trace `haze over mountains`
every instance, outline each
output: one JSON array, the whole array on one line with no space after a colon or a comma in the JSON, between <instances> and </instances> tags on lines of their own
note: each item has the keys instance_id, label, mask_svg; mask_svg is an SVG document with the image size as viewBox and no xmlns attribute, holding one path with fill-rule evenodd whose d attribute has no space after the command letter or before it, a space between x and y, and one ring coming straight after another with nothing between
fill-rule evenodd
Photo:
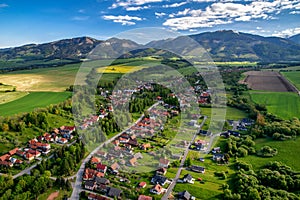
<instances>
[{"instance_id":1,"label":"haze over mountains","mask_svg":"<svg viewBox=\"0 0 300 200\"><path fill-rule=\"evenodd\" d=\"M30 44L19 47L0 50L0 59L5 61L13 59L19 59L26 61L44 59L67 59L78 60L86 57L96 46L100 45L97 54L102 58L110 58L122 54L126 57L132 57L138 55L147 55L150 51L137 51L129 52L133 49L144 49L150 47L158 49L165 49L165 47L172 47L176 52L187 51L193 47L186 48L191 44L186 42L184 35L176 38L158 41L153 41L145 45L138 44L130 40L112 38L105 41L96 39L89 37L83 37L70 39L66 39L43 44ZM216 61L248 61L269 62L292 61L300 61L300 34L286 39L277 37L264 37L256 35L228 30L223 31L207 32L189 36L199 43L211 56ZM154 53L152 49L151 54Z\"/></svg>"}]
</instances>

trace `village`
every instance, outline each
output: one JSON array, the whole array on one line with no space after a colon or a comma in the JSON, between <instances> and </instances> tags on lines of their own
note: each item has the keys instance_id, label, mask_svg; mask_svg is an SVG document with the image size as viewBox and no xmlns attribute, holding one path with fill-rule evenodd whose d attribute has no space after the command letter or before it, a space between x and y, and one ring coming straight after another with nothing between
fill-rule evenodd
<instances>
[{"instance_id":1,"label":"village","mask_svg":"<svg viewBox=\"0 0 300 200\"><path fill-rule=\"evenodd\" d=\"M144 192L138 196L138 200L151 200L152 196L159 197L166 193L174 180L165 176L170 166L174 166L175 162L183 158L184 149L188 149L192 151L211 152L213 155L212 159L216 162L228 163L227 157L221 153L220 147L216 147L211 150L209 149L209 141L197 137L192 142L185 140L177 142L174 146L177 148L182 149L181 153L162 154L160 151L169 143L172 138L164 137L164 131L169 119L179 117L180 112L192 106L188 103L193 99L188 97L193 93L192 88L183 95L179 94L178 97L172 92L168 96L172 98L179 97L180 107L173 105L167 104L161 96L157 96L153 107L129 128L121 132L121 134L109 144L97 151L85 165L84 172L82 176L82 187L83 191L92 191L88 195L88 199L105 199L114 198L121 199L124 192L128 192L131 187ZM20 166L24 161L28 167L34 160L41 161L42 157L47 158L52 153L51 144L60 145L72 145L76 140L78 136L75 126L63 126L54 129L49 133L45 133L28 141L27 146L13 149L6 154L0 157L0 165L7 168L16 167ZM153 90L151 83L146 83L133 90L116 91L109 96L105 93L102 93L103 96L112 100L114 107L122 106L134 93L143 90ZM109 104L106 108L99 108L100 115L92 115L82 121L78 127L78 130L88 130L91 125L96 125L99 120L107 117L109 113L114 111L113 106ZM228 137L231 135L238 137L241 135L236 130L244 130L253 123L245 118L239 122L229 121L233 129L220 134L220 136ZM197 130L197 135L208 138L213 134L208 131L202 130L198 122L200 115L196 114L191 115L192 120L187 122L186 126ZM151 168L146 170L147 179L138 183L129 180L128 174L137 173L135 169L146 166ZM197 100L200 104L206 104L210 103L210 90L200 91ZM179 183L194 184L195 178L189 174L185 174L182 178L175 180ZM192 165L184 168L187 170L201 174L205 174L205 167L197 165ZM177 194L178 199L196 199L187 191L182 191ZM197 181L203 181L199 177Z\"/></svg>"}]
</instances>

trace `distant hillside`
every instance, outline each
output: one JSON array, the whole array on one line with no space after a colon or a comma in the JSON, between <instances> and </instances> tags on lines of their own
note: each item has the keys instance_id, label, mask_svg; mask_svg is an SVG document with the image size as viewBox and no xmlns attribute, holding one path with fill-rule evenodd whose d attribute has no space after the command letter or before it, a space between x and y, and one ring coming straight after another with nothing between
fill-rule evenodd
<instances>
[{"instance_id":1,"label":"distant hillside","mask_svg":"<svg viewBox=\"0 0 300 200\"><path fill-rule=\"evenodd\" d=\"M139 57L154 55L165 57L171 57L175 54L161 50L167 47L174 52L178 52L183 55L189 52L198 53L194 50L200 45L193 45L188 37L181 36L176 38L158 41L153 41L145 45L141 45L129 40L114 38L104 41L95 39L90 37L83 37L61 40L43 44L30 44L14 48L0 49L0 70L6 71L42 67L49 67L63 65L69 63L80 62L81 59L87 57L97 59L115 58L123 54L122 58ZM270 62L283 62L300 61L300 44L295 43L299 41L299 34L288 39L276 37L262 37L262 36L226 30L227 31L206 32L189 36L196 41L207 51L214 61L247 61ZM91 51L94 56L89 55Z\"/></svg>"},{"instance_id":2,"label":"distant hillside","mask_svg":"<svg viewBox=\"0 0 300 200\"><path fill-rule=\"evenodd\" d=\"M276 37L265 37L244 33L229 30L227 31L206 32L199 34L189 36L199 43L203 48L207 50L215 61L260 61L267 62L290 61L300 61L300 45L293 42L287 39ZM149 43L148 45L157 48L163 48L166 46L172 47L174 49L179 50L183 50L183 54L188 51L188 42L189 42L186 38L181 36L177 38L159 41L154 41Z\"/></svg>"},{"instance_id":3,"label":"distant hillside","mask_svg":"<svg viewBox=\"0 0 300 200\"><path fill-rule=\"evenodd\" d=\"M29 60L46 59L44 58L53 59L76 59L84 57L88 53L99 44L103 42L89 37L79 37L81 38L66 39L48 43L42 44L30 44L19 47L7 49L3 51L0 51L0 59L4 60L15 59L19 58L20 59Z\"/></svg>"},{"instance_id":4,"label":"distant hillside","mask_svg":"<svg viewBox=\"0 0 300 200\"><path fill-rule=\"evenodd\" d=\"M288 38L290 40L298 44L300 44L300 34L298 34L293 36L292 36Z\"/></svg>"}]
</instances>

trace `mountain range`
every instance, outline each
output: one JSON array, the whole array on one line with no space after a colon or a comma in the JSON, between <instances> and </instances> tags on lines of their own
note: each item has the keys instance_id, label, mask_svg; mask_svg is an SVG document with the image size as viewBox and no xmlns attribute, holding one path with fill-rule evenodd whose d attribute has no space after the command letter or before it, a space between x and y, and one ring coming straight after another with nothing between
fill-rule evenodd
<instances>
[{"instance_id":1,"label":"mountain range","mask_svg":"<svg viewBox=\"0 0 300 200\"><path fill-rule=\"evenodd\" d=\"M29 61L47 59L64 59L79 60L84 58L92 51L101 58L113 58L121 54L125 57L144 56L159 52L167 47L183 55L189 51L193 51L194 47L189 43L186 36L180 36L180 37L157 41L153 41L145 45L138 44L130 40L114 38L107 40L99 40L89 37L82 37L69 39L65 39L48 43L40 44L30 44L18 47L4 49L0 49L0 61L16 60ZM227 30L222 31L208 32L188 36L192 39L198 42L209 54L215 61L250 61L265 62L300 61L300 34L289 38L271 37L265 37L257 35ZM141 49L137 50L130 52L134 49ZM151 50L147 49L151 47Z\"/></svg>"}]
</instances>

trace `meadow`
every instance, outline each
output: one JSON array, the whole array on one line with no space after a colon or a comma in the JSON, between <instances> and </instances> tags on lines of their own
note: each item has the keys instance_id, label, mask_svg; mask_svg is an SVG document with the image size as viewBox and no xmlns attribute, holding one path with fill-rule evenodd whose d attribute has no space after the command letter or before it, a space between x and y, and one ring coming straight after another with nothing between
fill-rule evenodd
<instances>
[{"instance_id":1,"label":"meadow","mask_svg":"<svg viewBox=\"0 0 300 200\"><path fill-rule=\"evenodd\" d=\"M71 97L71 93L69 92L33 92L25 96L14 101L13 101L3 104L0 105L0 116L8 116L20 113L23 113L32 111L37 108L44 107L45 107L51 104L56 104L65 100Z\"/></svg>"},{"instance_id":2,"label":"meadow","mask_svg":"<svg viewBox=\"0 0 300 200\"><path fill-rule=\"evenodd\" d=\"M300 71L291 71L289 72L281 72L282 75L287 79L299 90L300 90Z\"/></svg>"},{"instance_id":3,"label":"meadow","mask_svg":"<svg viewBox=\"0 0 300 200\"><path fill-rule=\"evenodd\" d=\"M300 159L298 159L298 157L300 153L300 147L299 149L300 142L300 138L298 137L294 139L283 141L275 141L269 138L262 138L255 140L256 146L256 150L257 150L266 145L271 147L274 148L278 149L278 153L276 156L269 158L264 158L253 155L250 155L244 158L239 158L239 160L244 161L248 163L251 163L254 169L258 169L262 167L267 163L270 161L278 161L283 163L291 167L296 171L300 171Z\"/></svg>"},{"instance_id":4,"label":"meadow","mask_svg":"<svg viewBox=\"0 0 300 200\"><path fill-rule=\"evenodd\" d=\"M58 92L65 91L67 87L74 84L75 77L78 70L81 64L70 64L62 67L46 68L42 68L30 70L22 70L10 73L0 74L0 79L2 83L15 86L17 91L51 91Z\"/></svg>"},{"instance_id":5,"label":"meadow","mask_svg":"<svg viewBox=\"0 0 300 200\"><path fill-rule=\"evenodd\" d=\"M287 92L270 92L254 91L250 91L250 95L252 100L256 103L264 105L267 107L268 112L276 115L284 119L290 119L294 117L299 117L300 115L300 100L299 96L295 93Z\"/></svg>"}]
</instances>

